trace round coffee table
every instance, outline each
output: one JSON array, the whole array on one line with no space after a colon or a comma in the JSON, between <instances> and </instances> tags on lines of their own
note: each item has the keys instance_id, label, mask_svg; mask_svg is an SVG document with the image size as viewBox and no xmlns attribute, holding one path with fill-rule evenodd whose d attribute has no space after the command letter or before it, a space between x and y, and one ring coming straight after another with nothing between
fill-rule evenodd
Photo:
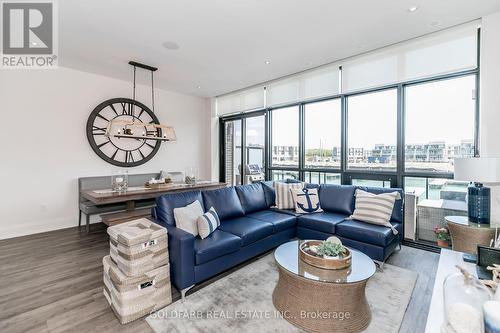
<instances>
[{"instance_id":1,"label":"round coffee table","mask_svg":"<svg viewBox=\"0 0 500 333\"><path fill-rule=\"evenodd\" d=\"M376 271L375 265L369 257L359 251L351 249L352 253L352 266L342 270L330 270L314 267L302 261L299 257L299 247L301 239L283 244L276 249L274 255L279 273L279 279L273 293L273 303L284 319L297 326L310 332L360 332L368 326L371 320L371 311L365 295L365 289L367 281Z\"/></svg>"}]
</instances>

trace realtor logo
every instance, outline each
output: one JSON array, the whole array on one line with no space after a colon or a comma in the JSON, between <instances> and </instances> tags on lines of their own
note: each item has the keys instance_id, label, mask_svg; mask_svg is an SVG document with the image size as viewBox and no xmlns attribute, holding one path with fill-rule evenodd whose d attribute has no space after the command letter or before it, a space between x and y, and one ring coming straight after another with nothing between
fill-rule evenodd
<instances>
[{"instance_id":1,"label":"realtor logo","mask_svg":"<svg viewBox=\"0 0 500 333\"><path fill-rule=\"evenodd\" d=\"M1 68L53 68L57 66L56 44L57 40L56 18L55 3L52 1L28 2L19 2L5 1L1 3L2 15L2 51Z\"/></svg>"}]
</instances>

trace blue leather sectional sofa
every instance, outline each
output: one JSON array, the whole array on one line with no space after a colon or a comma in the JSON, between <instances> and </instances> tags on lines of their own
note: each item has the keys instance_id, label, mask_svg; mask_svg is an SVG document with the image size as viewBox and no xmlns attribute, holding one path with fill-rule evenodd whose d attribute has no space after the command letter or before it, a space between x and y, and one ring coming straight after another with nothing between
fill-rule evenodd
<instances>
[{"instance_id":1,"label":"blue leather sectional sofa","mask_svg":"<svg viewBox=\"0 0 500 333\"><path fill-rule=\"evenodd\" d=\"M171 281L179 290L184 291L192 286L253 257L269 250L296 237L303 239L325 239L335 234L346 245L361 251L378 261L384 261L400 244L402 238L403 206L402 200L397 200L392 215L391 222L400 233L395 236L390 228L345 219L353 213L355 201L354 195L356 186L340 185L319 185L320 204L324 212L297 216L293 211L279 210L272 208L275 204L275 193L271 182L258 183L214 190L167 194L157 198L156 207L153 212L155 222L167 228L171 269ZM221 221L220 227L208 237L203 240L175 227L173 209L190 204L196 200L201 203L205 211L212 207L216 210ZM401 189L369 188L362 189L375 193L398 191L402 193Z\"/></svg>"}]
</instances>

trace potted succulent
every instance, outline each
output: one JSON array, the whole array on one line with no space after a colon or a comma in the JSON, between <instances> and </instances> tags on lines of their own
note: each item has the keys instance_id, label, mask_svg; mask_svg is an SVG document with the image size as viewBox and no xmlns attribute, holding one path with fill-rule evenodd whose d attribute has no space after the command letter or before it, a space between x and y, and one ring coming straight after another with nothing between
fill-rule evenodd
<instances>
[{"instance_id":1,"label":"potted succulent","mask_svg":"<svg viewBox=\"0 0 500 333\"><path fill-rule=\"evenodd\" d=\"M341 244L328 241L324 241L319 245L317 247L317 254L322 256L326 259L338 259L344 256L345 255L347 255L347 251L345 247Z\"/></svg>"},{"instance_id":2,"label":"potted succulent","mask_svg":"<svg viewBox=\"0 0 500 333\"><path fill-rule=\"evenodd\" d=\"M450 241L451 239L449 231L446 227L445 227L438 226L434 227L434 233L436 234L437 238L437 245L441 247L445 247L445 248L449 247Z\"/></svg>"}]
</instances>

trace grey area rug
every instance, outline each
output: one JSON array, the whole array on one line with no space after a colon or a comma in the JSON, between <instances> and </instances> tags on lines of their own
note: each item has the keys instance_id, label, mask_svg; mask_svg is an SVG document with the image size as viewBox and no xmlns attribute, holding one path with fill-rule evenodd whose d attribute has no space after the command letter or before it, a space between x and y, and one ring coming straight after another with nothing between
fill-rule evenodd
<instances>
[{"instance_id":1,"label":"grey area rug","mask_svg":"<svg viewBox=\"0 0 500 333\"><path fill-rule=\"evenodd\" d=\"M146 320L155 333L186 332L222 333L229 332L304 332L279 316L272 302L272 293L277 282L278 274L273 255L270 254L220 279L187 297L185 302L178 301L151 315ZM411 297L417 279L418 273L386 264L383 272L377 272L368 282L366 293L372 312L372 318L369 328L364 332L385 333L398 332Z\"/></svg>"}]
</instances>

